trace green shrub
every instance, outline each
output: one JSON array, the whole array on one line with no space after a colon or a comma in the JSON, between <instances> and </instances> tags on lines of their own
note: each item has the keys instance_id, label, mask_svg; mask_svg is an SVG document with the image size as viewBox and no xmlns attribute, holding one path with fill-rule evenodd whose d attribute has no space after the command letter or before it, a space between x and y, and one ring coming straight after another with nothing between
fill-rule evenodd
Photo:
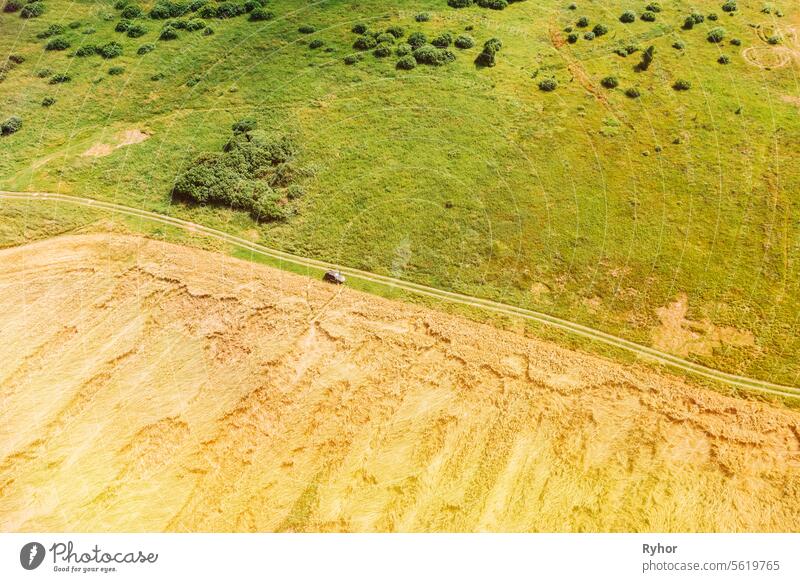
<instances>
[{"instance_id":1,"label":"green shrub","mask_svg":"<svg viewBox=\"0 0 800 582\"><path fill-rule=\"evenodd\" d=\"M494 10L502 10L508 7L508 0L476 0L476 2L480 7L493 9Z\"/></svg>"},{"instance_id":2,"label":"green shrub","mask_svg":"<svg viewBox=\"0 0 800 582\"><path fill-rule=\"evenodd\" d=\"M405 34L405 29L400 26L391 26L386 29L386 33L390 34L397 39L402 38Z\"/></svg>"},{"instance_id":3,"label":"green shrub","mask_svg":"<svg viewBox=\"0 0 800 582\"><path fill-rule=\"evenodd\" d=\"M601 24L596 24L592 31L594 33L595 37L599 37L604 35L608 33L608 29L605 25Z\"/></svg>"},{"instance_id":4,"label":"green shrub","mask_svg":"<svg viewBox=\"0 0 800 582\"><path fill-rule=\"evenodd\" d=\"M142 36L147 33L147 28L140 24L134 22L128 29L126 33L128 37L133 38L138 38Z\"/></svg>"},{"instance_id":5,"label":"green shrub","mask_svg":"<svg viewBox=\"0 0 800 582\"><path fill-rule=\"evenodd\" d=\"M348 65L353 65L357 63L361 60L361 55L359 54L351 54L344 57L343 62Z\"/></svg>"},{"instance_id":6,"label":"green shrub","mask_svg":"<svg viewBox=\"0 0 800 582\"><path fill-rule=\"evenodd\" d=\"M601 80L601 85L608 89L613 89L618 87L619 83L618 79L613 76L607 76Z\"/></svg>"},{"instance_id":7,"label":"green shrub","mask_svg":"<svg viewBox=\"0 0 800 582\"><path fill-rule=\"evenodd\" d=\"M250 21L265 21L272 20L275 16L273 12L261 7L253 9L250 13L249 18Z\"/></svg>"},{"instance_id":8,"label":"green shrub","mask_svg":"<svg viewBox=\"0 0 800 582\"><path fill-rule=\"evenodd\" d=\"M656 2L651 2L646 6L646 10L656 13L658 13L662 11L662 7Z\"/></svg>"},{"instance_id":9,"label":"green shrub","mask_svg":"<svg viewBox=\"0 0 800 582\"><path fill-rule=\"evenodd\" d=\"M626 89L625 94L628 98L635 99L639 98L641 95L641 93L639 89L635 87L631 87L631 88Z\"/></svg>"},{"instance_id":10,"label":"green shrub","mask_svg":"<svg viewBox=\"0 0 800 582\"><path fill-rule=\"evenodd\" d=\"M137 54L140 55L144 55L153 51L156 47L156 45L152 43L148 43L141 45L137 50Z\"/></svg>"},{"instance_id":11,"label":"green shrub","mask_svg":"<svg viewBox=\"0 0 800 582\"><path fill-rule=\"evenodd\" d=\"M127 31L130 26L131 22L129 20L123 19L116 24L115 29L116 32L123 32Z\"/></svg>"},{"instance_id":12,"label":"green shrub","mask_svg":"<svg viewBox=\"0 0 800 582\"><path fill-rule=\"evenodd\" d=\"M71 81L71 77L65 73L59 73L52 76L49 81L50 84L58 84L65 83Z\"/></svg>"},{"instance_id":13,"label":"green shrub","mask_svg":"<svg viewBox=\"0 0 800 582\"><path fill-rule=\"evenodd\" d=\"M257 121L251 118L244 118L232 124L231 128L235 136L236 135L240 135L248 133L254 131L257 127Z\"/></svg>"},{"instance_id":14,"label":"green shrub","mask_svg":"<svg viewBox=\"0 0 800 582\"><path fill-rule=\"evenodd\" d=\"M216 32L210 26L206 26L203 30L203 33L201 33L205 36L210 36L214 34Z\"/></svg>"},{"instance_id":15,"label":"green shrub","mask_svg":"<svg viewBox=\"0 0 800 582\"><path fill-rule=\"evenodd\" d=\"M178 33L176 29L170 26L165 26L161 31L159 35L159 39L165 41L178 39Z\"/></svg>"},{"instance_id":16,"label":"green shrub","mask_svg":"<svg viewBox=\"0 0 800 582\"><path fill-rule=\"evenodd\" d=\"M694 19L690 16L685 18L685 20L682 26L683 30L689 30L693 29L696 23L695 23Z\"/></svg>"},{"instance_id":17,"label":"green shrub","mask_svg":"<svg viewBox=\"0 0 800 582\"><path fill-rule=\"evenodd\" d=\"M319 39L313 39L309 44L309 48L313 49L317 49L322 47L325 44L323 40Z\"/></svg>"},{"instance_id":18,"label":"green shrub","mask_svg":"<svg viewBox=\"0 0 800 582\"><path fill-rule=\"evenodd\" d=\"M139 18L143 16L143 11L138 5L130 4L123 9L121 13L121 17L127 19L131 19L131 20Z\"/></svg>"},{"instance_id":19,"label":"green shrub","mask_svg":"<svg viewBox=\"0 0 800 582\"><path fill-rule=\"evenodd\" d=\"M311 25L305 24L306 25L302 25L298 28L298 32L302 33L303 34L311 34L317 31L315 27Z\"/></svg>"},{"instance_id":20,"label":"green shrub","mask_svg":"<svg viewBox=\"0 0 800 582\"><path fill-rule=\"evenodd\" d=\"M372 36L367 35L363 35L358 37L354 43L353 48L360 50L370 50L375 48L378 44L376 39Z\"/></svg>"},{"instance_id":21,"label":"green shrub","mask_svg":"<svg viewBox=\"0 0 800 582\"><path fill-rule=\"evenodd\" d=\"M679 50L683 50L685 47L685 43L680 40L676 40L672 45L672 47Z\"/></svg>"},{"instance_id":22,"label":"green shrub","mask_svg":"<svg viewBox=\"0 0 800 582\"><path fill-rule=\"evenodd\" d=\"M368 29L367 25L363 23L357 23L351 28L351 32L361 35L367 33Z\"/></svg>"},{"instance_id":23,"label":"green shrub","mask_svg":"<svg viewBox=\"0 0 800 582\"><path fill-rule=\"evenodd\" d=\"M21 55L16 54L12 54L8 56L8 60L12 63L17 64L15 65L21 64L25 62L25 58Z\"/></svg>"},{"instance_id":24,"label":"green shrub","mask_svg":"<svg viewBox=\"0 0 800 582\"><path fill-rule=\"evenodd\" d=\"M129 4L130 0L116 0L116 2L114 2L114 8L117 10L121 10L123 9Z\"/></svg>"},{"instance_id":25,"label":"green shrub","mask_svg":"<svg viewBox=\"0 0 800 582\"><path fill-rule=\"evenodd\" d=\"M494 67L496 64L496 54L502 49L502 42L497 38L491 38L485 42L482 52L477 57L475 61L476 65L483 67Z\"/></svg>"},{"instance_id":26,"label":"green shrub","mask_svg":"<svg viewBox=\"0 0 800 582\"><path fill-rule=\"evenodd\" d=\"M741 44L741 40L737 38L734 38L730 40L730 44L736 46L740 46Z\"/></svg>"},{"instance_id":27,"label":"green shrub","mask_svg":"<svg viewBox=\"0 0 800 582\"><path fill-rule=\"evenodd\" d=\"M42 69L40 69L35 72L35 75L39 78L44 78L48 77L53 74L53 70L46 68Z\"/></svg>"},{"instance_id":28,"label":"green shrub","mask_svg":"<svg viewBox=\"0 0 800 582\"><path fill-rule=\"evenodd\" d=\"M567 37L567 42L571 44L572 44L576 43L579 39L579 35L576 33L569 33Z\"/></svg>"},{"instance_id":29,"label":"green shrub","mask_svg":"<svg viewBox=\"0 0 800 582\"><path fill-rule=\"evenodd\" d=\"M394 44L396 40L394 36L388 33L380 33L375 37L377 44Z\"/></svg>"},{"instance_id":30,"label":"green shrub","mask_svg":"<svg viewBox=\"0 0 800 582\"><path fill-rule=\"evenodd\" d=\"M403 70L410 70L415 68L417 64L416 60L413 56L409 55L405 55L399 59L396 65L397 68Z\"/></svg>"},{"instance_id":31,"label":"green shrub","mask_svg":"<svg viewBox=\"0 0 800 582\"><path fill-rule=\"evenodd\" d=\"M452 43L453 39L451 33L443 33L433 38L429 43L438 48L448 48Z\"/></svg>"},{"instance_id":32,"label":"green shrub","mask_svg":"<svg viewBox=\"0 0 800 582\"><path fill-rule=\"evenodd\" d=\"M556 90L558 86L557 81L552 78L547 78L539 81L538 86L539 89L544 92L551 92Z\"/></svg>"},{"instance_id":33,"label":"green shrub","mask_svg":"<svg viewBox=\"0 0 800 582\"><path fill-rule=\"evenodd\" d=\"M418 64L422 64L434 66L442 66L455 60L455 56L449 49L442 49L429 44L420 47L414 50L413 55Z\"/></svg>"},{"instance_id":34,"label":"green shrub","mask_svg":"<svg viewBox=\"0 0 800 582\"><path fill-rule=\"evenodd\" d=\"M473 0L448 0L448 6L455 8L465 8L470 6L473 4Z\"/></svg>"},{"instance_id":35,"label":"green shrub","mask_svg":"<svg viewBox=\"0 0 800 582\"><path fill-rule=\"evenodd\" d=\"M425 22L430 21L431 17L429 13L423 13L420 13L415 16L415 21L418 22Z\"/></svg>"},{"instance_id":36,"label":"green shrub","mask_svg":"<svg viewBox=\"0 0 800 582\"><path fill-rule=\"evenodd\" d=\"M576 22L576 26L579 28L583 28L588 27L589 23L589 19L585 16L581 16Z\"/></svg>"},{"instance_id":37,"label":"green shrub","mask_svg":"<svg viewBox=\"0 0 800 582\"><path fill-rule=\"evenodd\" d=\"M61 51L65 50L71 46L69 41L62 37L57 37L50 40L45 46L45 50L50 51Z\"/></svg>"},{"instance_id":38,"label":"green shrub","mask_svg":"<svg viewBox=\"0 0 800 582\"><path fill-rule=\"evenodd\" d=\"M218 5L216 11L216 18L221 19L230 19L245 13L244 7L245 6L229 2L223 2Z\"/></svg>"},{"instance_id":39,"label":"green shrub","mask_svg":"<svg viewBox=\"0 0 800 582\"><path fill-rule=\"evenodd\" d=\"M725 37L726 33L725 29L721 27L715 27L708 32L707 39L708 41L714 43L718 43L722 41Z\"/></svg>"},{"instance_id":40,"label":"green shrub","mask_svg":"<svg viewBox=\"0 0 800 582\"><path fill-rule=\"evenodd\" d=\"M123 51L122 45L117 42L113 41L102 46L97 49L98 54L105 59L112 59L122 55Z\"/></svg>"},{"instance_id":41,"label":"green shrub","mask_svg":"<svg viewBox=\"0 0 800 582\"><path fill-rule=\"evenodd\" d=\"M85 57L92 56L97 54L97 47L92 44L86 44L88 45L83 45L76 50L74 54L77 57Z\"/></svg>"},{"instance_id":42,"label":"green shrub","mask_svg":"<svg viewBox=\"0 0 800 582\"><path fill-rule=\"evenodd\" d=\"M655 47L651 44L642 54L642 58L640 62L637 66L637 70L642 71L648 70L654 58L655 51Z\"/></svg>"},{"instance_id":43,"label":"green shrub","mask_svg":"<svg viewBox=\"0 0 800 582\"><path fill-rule=\"evenodd\" d=\"M13 134L20 130L22 126L22 119L17 116L11 116L3 122L0 126L0 135L7 136Z\"/></svg>"},{"instance_id":44,"label":"green shrub","mask_svg":"<svg viewBox=\"0 0 800 582\"><path fill-rule=\"evenodd\" d=\"M722 6L722 10L725 12L730 13L736 12L738 9L736 0L727 0Z\"/></svg>"},{"instance_id":45,"label":"green shrub","mask_svg":"<svg viewBox=\"0 0 800 582\"><path fill-rule=\"evenodd\" d=\"M408 56L413 52L413 48L409 44L405 43L401 43L396 46L395 52L396 56L401 57Z\"/></svg>"},{"instance_id":46,"label":"green shrub","mask_svg":"<svg viewBox=\"0 0 800 582\"><path fill-rule=\"evenodd\" d=\"M460 35L455 39L454 44L458 49L469 49L475 47L475 40L471 36L467 35Z\"/></svg>"},{"instance_id":47,"label":"green shrub","mask_svg":"<svg viewBox=\"0 0 800 582\"><path fill-rule=\"evenodd\" d=\"M384 44L379 44L373 52L374 56L381 58L391 56L392 52L392 46L388 44L382 43Z\"/></svg>"},{"instance_id":48,"label":"green shrub","mask_svg":"<svg viewBox=\"0 0 800 582\"><path fill-rule=\"evenodd\" d=\"M188 20L186 24L186 30L192 32L206 28L207 24L204 20L197 18L193 18Z\"/></svg>"},{"instance_id":49,"label":"green shrub","mask_svg":"<svg viewBox=\"0 0 800 582\"><path fill-rule=\"evenodd\" d=\"M408 36L407 42L414 50L428 43L427 37L424 33L420 32L415 32Z\"/></svg>"},{"instance_id":50,"label":"green shrub","mask_svg":"<svg viewBox=\"0 0 800 582\"><path fill-rule=\"evenodd\" d=\"M640 18L642 21L649 22L654 22L656 19L656 15L654 12L650 11L645 11L641 14Z\"/></svg>"},{"instance_id":51,"label":"green shrub","mask_svg":"<svg viewBox=\"0 0 800 582\"><path fill-rule=\"evenodd\" d=\"M66 31L65 27L59 24L50 24L48 28L41 32L36 35L38 39L45 39L62 34Z\"/></svg>"},{"instance_id":52,"label":"green shrub","mask_svg":"<svg viewBox=\"0 0 800 582\"><path fill-rule=\"evenodd\" d=\"M728 64L732 61L728 55L722 55L718 57L717 62L720 64Z\"/></svg>"},{"instance_id":53,"label":"green shrub","mask_svg":"<svg viewBox=\"0 0 800 582\"><path fill-rule=\"evenodd\" d=\"M68 24L68 26L69 28L74 30L80 28L82 25L83 24L79 21L73 21Z\"/></svg>"},{"instance_id":54,"label":"green shrub","mask_svg":"<svg viewBox=\"0 0 800 582\"><path fill-rule=\"evenodd\" d=\"M691 89L691 85L690 81L683 79L679 79L674 82L673 87L676 91L687 91Z\"/></svg>"},{"instance_id":55,"label":"green shrub","mask_svg":"<svg viewBox=\"0 0 800 582\"><path fill-rule=\"evenodd\" d=\"M26 19L37 18L42 15L45 11L44 2L36 1L31 3L27 4L21 9L20 13L20 17Z\"/></svg>"},{"instance_id":56,"label":"green shrub","mask_svg":"<svg viewBox=\"0 0 800 582\"><path fill-rule=\"evenodd\" d=\"M52 106L56 102L55 98L48 96L46 96L42 101L41 105L44 107L48 107Z\"/></svg>"},{"instance_id":57,"label":"green shrub","mask_svg":"<svg viewBox=\"0 0 800 582\"><path fill-rule=\"evenodd\" d=\"M710 21L714 21L714 22L718 20L718 15L714 13L710 13L707 15L707 19Z\"/></svg>"},{"instance_id":58,"label":"green shrub","mask_svg":"<svg viewBox=\"0 0 800 582\"><path fill-rule=\"evenodd\" d=\"M162 0L155 4L149 13L149 17L153 19L161 19L176 18L182 16L188 12L190 5L184 3Z\"/></svg>"},{"instance_id":59,"label":"green shrub","mask_svg":"<svg viewBox=\"0 0 800 582\"><path fill-rule=\"evenodd\" d=\"M621 14L619 18L620 22L625 23L631 23L635 22L636 18L636 13L631 10L627 10Z\"/></svg>"},{"instance_id":60,"label":"green shrub","mask_svg":"<svg viewBox=\"0 0 800 582\"><path fill-rule=\"evenodd\" d=\"M781 43L782 39L780 35L773 35L769 37L768 36L767 42L771 45L777 45Z\"/></svg>"},{"instance_id":61,"label":"green shrub","mask_svg":"<svg viewBox=\"0 0 800 582\"><path fill-rule=\"evenodd\" d=\"M586 40L590 40L588 41L594 40L595 36L594 32L590 31L588 31L584 33L583 38Z\"/></svg>"},{"instance_id":62,"label":"green shrub","mask_svg":"<svg viewBox=\"0 0 800 582\"><path fill-rule=\"evenodd\" d=\"M108 70L108 74L112 76L117 76L122 74L125 70L125 68L121 66L114 66L116 67L112 67Z\"/></svg>"}]
</instances>

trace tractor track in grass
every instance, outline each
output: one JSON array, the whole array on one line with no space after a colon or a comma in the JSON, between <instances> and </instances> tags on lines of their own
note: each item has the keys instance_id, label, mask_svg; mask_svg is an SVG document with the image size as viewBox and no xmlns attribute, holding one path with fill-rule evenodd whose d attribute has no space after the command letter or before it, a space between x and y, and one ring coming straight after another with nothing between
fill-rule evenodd
<instances>
[{"instance_id":1,"label":"tractor track in grass","mask_svg":"<svg viewBox=\"0 0 800 582\"><path fill-rule=\"evenodd\" d=\"M199 233L255 254L303 267L323 270L336 268L346 275L359 280L383 285L416 294L505 315L518 317L546 325L632 353L644 359L721 383L735 389L751 392L800 399L800 387L787 386L737 375L712 368L573 322L543 313L495 301L444 290L394 278L296 255L261 245L222 231L166 215L113 203L87 198L47 192L22 192L0 191L0 199L40 202L59 202L101 210L175 227L194 233Z\"/></svg>"}]
</instances>

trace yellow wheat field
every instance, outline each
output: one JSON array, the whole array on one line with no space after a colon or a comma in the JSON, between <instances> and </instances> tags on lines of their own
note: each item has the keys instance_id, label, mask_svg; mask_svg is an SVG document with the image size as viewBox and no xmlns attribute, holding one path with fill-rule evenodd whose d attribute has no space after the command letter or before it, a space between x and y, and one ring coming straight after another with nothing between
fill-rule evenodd
<instances>
[{"instance_id":1,"label":"yellow wheat field","mask_svg":"<svg viewBox=\"0 0 800 582\"><path fill-rule=\"evenodd\" d=\"M122 235L85 235L57 238L0 253L0 529L8 531L797 531L800 523L800 413L728 397L634 366L625 366L437 312L393 302L215 254Z\"/></svg>"}]
</instances>

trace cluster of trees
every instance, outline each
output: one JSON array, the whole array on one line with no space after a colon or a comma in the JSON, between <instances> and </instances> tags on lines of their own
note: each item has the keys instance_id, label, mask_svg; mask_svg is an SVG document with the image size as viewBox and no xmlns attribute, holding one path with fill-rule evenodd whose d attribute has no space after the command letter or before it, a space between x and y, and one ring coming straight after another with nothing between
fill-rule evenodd
<instances>
[{"instance_id":1,"label":"cluster of trees","mask_svg":"<svg viewBox=\"0 0 800 582\"><path fill-rule=\"evenodd\" d=\"M502 10L508 7L508 5L517 2L524 1L522 0L448 0L448 6L455 8L464 8L474 5L472 4L482 7L497 10Z\"/></svg>"},{"instance_id":2,"label":"cluster of trees","mask_svg":"<svg viewBox=\"0 0 800 582\"><path fill-rule=\"evenodd\" d=\"M224 206L249 212L254 219L262 222L286 219L292 212L290 201L295 200L304 194L302 188L297 182L309 173L294 164L298 149L293 140L283 137L275 139L265 132L257 130L254 120L244 119L232 125L233 135L225 145L222 152L202 154L176 180L172 193L176 198L196 203Z\"/></svg>"},{"instance_id":3,"label":"cluster of trees","mask_svg":"<svg viewBox=\"0 0 800 582\"><path fill-rule=\"evenodd\" d=\"M424 33L420 31L415 31L402 41L406 33L404 28L396 25L390 27L383 31L370 31L367 25L363 23L358 23L352 27L351 31L359 35L353 43L353 48L360 51L367 51L371 50L376 57L387 57L394 54L399 58L395 67L404 70L410 70L421 64L435 66L441 66L451 62L457 57L449 48L454 46L460 49L474 48L475 42L471 36L465 35L460 35L454 38L453 34L446 32L440 34L431 39ZM345 64L355 64L362 58L360 54L354 54L344 57Z\"/></svg>"},{"instance_id":4,"label":"cluster of trees","mask_svg":"<svg viewBox=\"0 0 800 582\"><path fill-rule=\"evenodd\" d=\"M485 42L482 51L478 56L475 61L478 66L487 67L493 67L496 63L496 55L502 48L502 41L497 38L491 38Z\"/></svg>"}]
</instances>

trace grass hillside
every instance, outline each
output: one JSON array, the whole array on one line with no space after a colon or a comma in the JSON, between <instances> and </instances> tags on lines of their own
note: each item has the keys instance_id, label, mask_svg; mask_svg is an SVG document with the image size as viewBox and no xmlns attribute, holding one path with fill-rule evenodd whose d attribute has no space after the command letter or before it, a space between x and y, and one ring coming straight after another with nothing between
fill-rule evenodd
<instances>
[{"instance_id":1,"label":"grass hillside","mask_svg":"<svg viewBox=\"0 0 800 582\"><path fill-rule=\"evenodd\" d=\"M165 4L42 0L33 9L19 4L0 14L0 55L6 58L0 85L0 121L11 120L0 140L0 187L11 190L48 190L112 200L213 225L294 252L545 311L734 372L790 384L800 384L798 309L800 302L800 90L797 84L800 8L791 1L662 0L657 7L640 0L526 0L495 10L474 4L456 9L445 0L292 1L174 4L172 19ZM173 194L173 188L202 154L201 171L213 168L254 193L268 180L265 208L237 199L204 198L203 205ZM291 139L293 158L243 167L239 150L221 153L227 142L247 137L268 145ZM454 44L399 57L415 31L443 46L449 32ZM480 58L487 40L500 39L502 48ZM231 127L242 119L253 121L235 137ZM472 37L471 49L454 45L459 36Z\"/></svg>"}]
</instances>

